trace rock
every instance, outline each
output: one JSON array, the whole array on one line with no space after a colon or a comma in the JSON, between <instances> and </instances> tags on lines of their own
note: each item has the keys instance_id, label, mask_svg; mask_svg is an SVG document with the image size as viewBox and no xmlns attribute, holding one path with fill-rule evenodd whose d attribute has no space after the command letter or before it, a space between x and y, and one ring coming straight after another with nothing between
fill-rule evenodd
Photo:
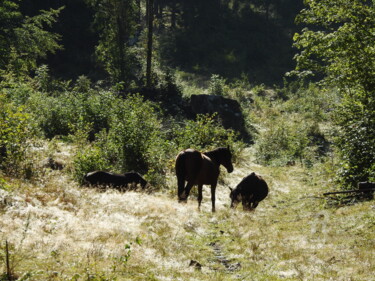
<instances>
[{"instance_id":1,"label":"rock","mask_svg":"<svg viewBox=\"0 0 375 281\"><path fill-rule=\"evenodd\" d=\"M248 137L245 128L245 123L239 103L235 100L216 95L192 95L191 97L190 104L192 111L195 115L198 114L213 114L217 111L218 116L224 128L228 129L232 129L239 132L242 137Z\"/></svg>"},{"instance_id":2,"label":"rock","mask_svg":"<svg viewBox=\"0 0 375 281\"><path fill-rule=\"evenodd\" d=\"M201 270L202 269L202 265L198 262L194 260L191 260L189 266L189 267L193 267L197 270Z\"/></svg>"},{"instance_id":3,"label":"rock","mask_svg":"<svg viewBox=\"0 0 375 281\"><path fill-rule=\"evenodd\" d=\"M44 166L47 168L49 168L53 170L60 170L64 169L65 165L62 161L53 159L54 158L50 157L46 160L46 162Z\"/></svg>"}]
</instances>

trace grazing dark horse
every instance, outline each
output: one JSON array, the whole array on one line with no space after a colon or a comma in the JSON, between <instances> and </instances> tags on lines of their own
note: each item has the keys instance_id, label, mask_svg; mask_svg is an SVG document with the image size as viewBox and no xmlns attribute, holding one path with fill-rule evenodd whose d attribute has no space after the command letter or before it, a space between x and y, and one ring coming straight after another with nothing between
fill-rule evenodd
<instances>
[{"instance_id":1,"label":"grazing dark horse","mask_svg":"<svg viewBox=\"0 0 375 281\"><path fill-rule=\"evenodd\" d=\"M229 148L217 148L215 150L203 153L193 149L187 149L179 153L176 159L176 165L175 165L178 184L178 198L179 202L186 202L191 189L194 185L198 185L198 208L200 209L202 198L202 191L203 185L211 185L211 190L212 212L215 212L215 194L218 178L220 171L219 166L223 165L230 174L233 170L233 166L231 160L232 155ZM187 181L187 184L185 188L185 181Z\"/></svg>"},{"instance_id":2,"label":"grazing dark horse","mask_svg":"<svg viewBox=\"0 0 375 281\"><path fill-rule=\"evenodd\" d=\"M242 179L242 181L237 185L235 189L230 188L231 192L230 194L231 202L231 208L235 208L242 200L242 205L244 210L254 210L258 206L259 202L263 200L268 194L269 191L268 186L264 179L261 176L257 175L254 172Z\"/></svg>"},{"instance_id":3,"label":"grazing dark horse","mask_svg":"<svg viewBox=\"0 0 375 281\"><path fill-rule=\"evenodd\" d=\"M107 186L105 185L116 187L126 187L130 184L134 183L136 184L140 184L142 188L145 188L147 184L147 181L143 179L141 175L135 172L129 172L122 175L121 174L117 174L101 171L88 172L84 177L84 180L88 183L92 185L102 185Z\"/></svg>"}]
</instances>

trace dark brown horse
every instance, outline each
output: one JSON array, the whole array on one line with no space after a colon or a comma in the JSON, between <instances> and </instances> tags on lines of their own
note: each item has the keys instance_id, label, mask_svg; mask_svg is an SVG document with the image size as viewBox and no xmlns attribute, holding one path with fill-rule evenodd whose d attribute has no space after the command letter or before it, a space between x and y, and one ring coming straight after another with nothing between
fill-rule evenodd
<instances>
[{"instance_id":1,"label":"dark brown horse","mask_svg":"<svg viewBox=\"0 0 375 281\"><path fill-rule=\"evenodd\" d=\"M232 155L229 148L217 148L215 150L203 153L193 149L187 149L179 153L176 159L176 174L178 182L178 198L179 202L186 202L191 189L194 185L198 185L198 208L200 209L202 198L202 191L203 185L211 185L211 190L212 212L215 212L215 194L218 178L220 171L219 166L223 165L230 174L233 170L233 166L231 160ZM185 188L185 181L187 181L187 184Z\"/></svg>"}]
</instances>

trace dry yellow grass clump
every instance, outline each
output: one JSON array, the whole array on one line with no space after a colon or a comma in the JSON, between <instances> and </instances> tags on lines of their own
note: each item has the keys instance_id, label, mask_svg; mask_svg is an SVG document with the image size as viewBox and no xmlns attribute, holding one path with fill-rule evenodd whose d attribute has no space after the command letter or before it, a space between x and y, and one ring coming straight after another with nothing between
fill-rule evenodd
<instances>
[{"instance_id":1,"label":"dry yellow grass clump","mask_svg":"<svg viewBox=\"0 0 375 281\"><path fill-rule=\"evenodd\" d=\"M193 195L187 204L178 204L175 192L176 181L173 174L168 176L170 191L151 194L130 191L123 193L114 190L100 191L79 186L67 177L63 170L46 173L44 182L30 183L7 179L10 189L0 191L0 227L1 257L5 257L5 240L10 244L9 254L12 273L26 280L374 280L375 264L374 260L375 238L375 208L374 201L361 202L351 206L329 207L324 199L318 198L323 191L324 180L315 180L311 171L306 171L302 167L272 168L255 165L249 153L231 175L224 172L217 190L217 213L211 213L209 187L204 188L202 211L198 213L196 200ZM229 209L229 186L234 187L241 179L252 171L261 174L270 185L270 193L254 212L243 212L241 206L236 210Z\"/></svg>"}]
</instances>

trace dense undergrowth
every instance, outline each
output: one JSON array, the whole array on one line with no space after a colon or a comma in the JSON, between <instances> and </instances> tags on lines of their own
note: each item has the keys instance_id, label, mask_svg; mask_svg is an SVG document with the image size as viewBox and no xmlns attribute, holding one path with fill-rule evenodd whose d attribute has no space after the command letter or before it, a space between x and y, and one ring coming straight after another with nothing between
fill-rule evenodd
<instances>
[{"instance_id":1,"label":"dense undergrowth","mask_svg":"<svg viewBox=\"0 0 375 281\"><path fill-rule=\"evenodd\" d=\"M166 108L166 103L154 101L147 96L135 93L129 94L119 91L118 87L104 88L98 83L94 85L83 75L75 83L54 80L49 77L48 69L44 66L37 71L36 77L32 79L18 80L9 75L3 78L1 94L2 123L1 132L1 164L5 173L27 177L32 177L32 155L41 140L61 139L75 147L75 154L71 170L73 177L80 183L84 174L93 170L109 170L117 172L137 171L143 174L155 185L164 186L163 176L171 167L170 162L180 150L192 147L201 150L207 150L220 146L231 146L236 161L246 144L242 142L236 132L224 129L215 116L200 115L194 120L187 119L182 107L179 114L171 116ZM300 164L311 167L316 163L324 161L333 155L331 144L336 131L331 122L331 112L336 105L336 94L334 90L328 91L311 84L293 83L282 88L268 89L263 86L252 86L244 79L230 84L220 77L214 74L206 88L199 88L200 93L217 94L236 99L241 105L246 121L246 126L249 133L255 140L257 162L264 165L282 166ZM188 84L180 81L174 88L174 97L179 95L182 102L187 99L192 90Z\"/></svg>"}]
</instances>

